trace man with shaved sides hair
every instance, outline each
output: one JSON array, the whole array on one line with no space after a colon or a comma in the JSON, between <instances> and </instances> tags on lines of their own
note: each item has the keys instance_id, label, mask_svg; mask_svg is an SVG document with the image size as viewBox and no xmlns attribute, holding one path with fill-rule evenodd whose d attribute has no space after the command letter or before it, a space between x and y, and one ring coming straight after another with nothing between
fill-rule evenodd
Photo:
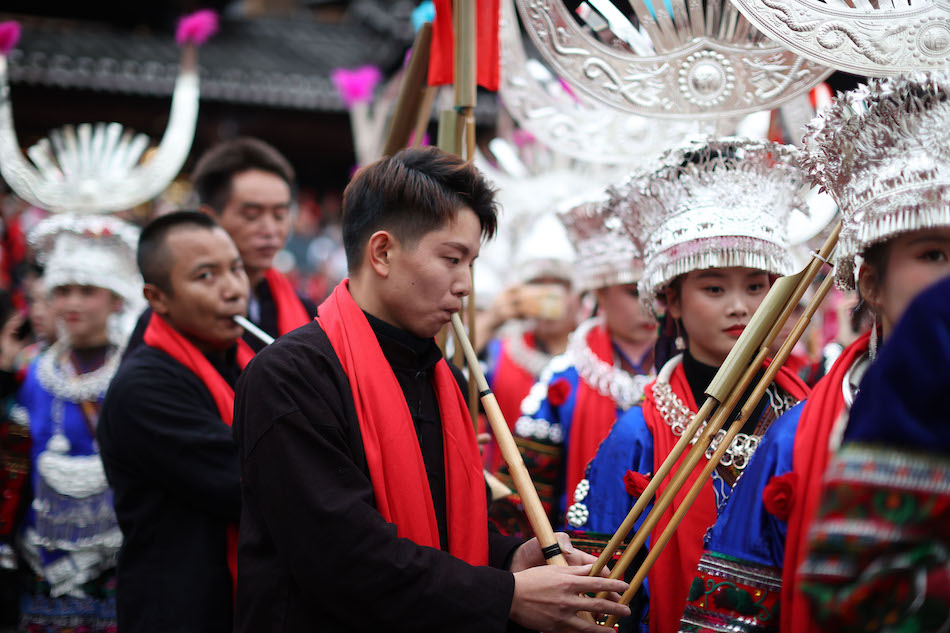
<instances>
[{"instance_id":1,"label":"man with shaved sides hair","mask_svg":"<svg viewBox=\"0 0 950 633\"><path fill-rule=\"evenodd\" d=\"M459 385L433 339L472 290L471 266L484 239L494 235L497 214L492 190L474 166L434 148L404 150L358 171L343 195L343 236L350 274L320 307L316 321L285 335L259 353L241 376L236 394L234 431L241 459L242 505L235 631L243 633L334 631L386 631L499 633L517 625L543 631L607 631L576 615L580 609L625 615L630 611L612 600L580 596L587 592L623 592L626 582L586 576L593 558L572 548L565 534L560 544L571 567L548 567L536 539L524 543L489 531L485 485L473 428Z\"/></svg>"},{"instance_id":2,"label":"man with shaved sides hair","mask_svg":"<svg viewBox=\"0 0 950 633\"><path fill-rule=\"evenodd\" d=\"M236 563L236 527L240 514L240 476L237 449L231 434L235 381L254 352L241 340L242 328L234 323L233 316L246 314L249 286L240 255L229 234L209 216L200 212L182 211L160 217L142 230L137 253L138 265L145 281L144 292L153 313L140 346L123 361L105 397L98 427L98 438L105 470L115 495L115 510L124 538L118 565L117 612L119 631L229 633L232 628L233 583Z\"/></svg>"}]
</instances>

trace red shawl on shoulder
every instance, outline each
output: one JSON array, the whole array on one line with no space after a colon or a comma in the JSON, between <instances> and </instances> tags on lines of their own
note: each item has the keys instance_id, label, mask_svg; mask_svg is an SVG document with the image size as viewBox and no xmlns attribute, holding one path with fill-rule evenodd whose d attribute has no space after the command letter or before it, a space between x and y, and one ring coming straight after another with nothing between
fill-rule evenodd
<instances>
[{"instance_id":1,"label":"red shawl on shoulder","mask_svg":"<svg viewBox=\"0 0 950 633\"><path fill-rule=\"evenodd\" d=\"M289 280L274 268L266 270L265 278L275 303L277 315L278 334L283 335L308 323L311 319Z\"/></svg>"},{"instance_id":2,"label":"red shawl on shoulder","mask_svg":"<svg viewBox=\"0 0 950 633\"><path fill-rule=\"evenodd\" d=\"M349 292L347 280L343 280L319 309L318 320L338 357L350 383L378 511L386 521L394 524L400 537L408 538L419 545L440 548L440 537L424 463L414 425L402 390L366 317ZM435 385L442 421L445 463L448 545L449 553L473 565L486 565L488 560L487 509L485 483L473 427L469 420L467 404L449 367L443 358L435 367Z\"/></svg>"},{"instance_id":3,"label":"red shawl on shoulder","mask_svg":"<svg viewBox=\"0 0 950 633\"><path fill-rule=\"evenodd\" d=\"M567 440L566 487L568 499L572 497L579 482L583 479L587 465L594 457L600 444L607 436L617 418L617 404L612 398L603 395L581 378L578 382L578 390L569 433ZM609 334L605 324L599 324L588 332L586 339L587 346L599 359L608 364L613 365L613 351Z\"/></svg>"}]
</instances>

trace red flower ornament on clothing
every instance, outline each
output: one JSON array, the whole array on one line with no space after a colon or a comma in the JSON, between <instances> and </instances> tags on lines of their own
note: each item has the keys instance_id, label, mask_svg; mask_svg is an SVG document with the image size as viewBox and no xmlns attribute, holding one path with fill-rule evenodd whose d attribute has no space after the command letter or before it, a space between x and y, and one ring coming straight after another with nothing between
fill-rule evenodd
<instances>
[{"instance_id":1,"label":"red flower ornament on clothing","mask_svg":"<svg viewBox=\"0 0 950 633\"><path fill-rule=\"evenodd\" d=\"M795 501L795 487L799 476L794 472L789 472L782 475L772 477L763 490L762 495L764 507L770 514L783 521L787 521Z\"/></svg>"},{"instance_id":2,"label":"red flower ornament on clothing","mask_svg":"<svg viewBox=\"0 0 950 633\"><path fill-rule=\"evenodd\" d=\"M649 484L651 477L631 470L628 470L624 476L623 479L626 490L631 496L637 497L641 496L643 492Z\"/></svg>"},{"instance_id":3,"label":"red flower ornament on clothing","mask_svg":"<svg viewBox=\"0 0 950 633\"><path fill-rule=\"evenodd\" d=\"M568 380L564 378L558 378L549 385L547 393L547 399L552 406L561 406L566 402L571 390L571 386Z\"/></svg>"}]
</instances>

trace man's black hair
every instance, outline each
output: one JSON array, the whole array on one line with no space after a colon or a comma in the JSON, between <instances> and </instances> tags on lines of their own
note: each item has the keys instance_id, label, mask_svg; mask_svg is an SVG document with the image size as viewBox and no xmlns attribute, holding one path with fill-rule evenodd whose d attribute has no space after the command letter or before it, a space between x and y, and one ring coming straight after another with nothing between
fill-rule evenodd
<instances>
[{"instance_id":1,"label":"man's black hair","mask_svg":"<svg viewBox=\"0 0 950 633\"><path fill-rule=\"evenodd\" d=\"M170 276L173 262L166 246L167 237L174 230L187 227L211 230L219 226L212 217L204 213L190 210L182 210L163 215L153 220L143 228L139 238L137 252L137 264L145 283L154 285L165 292L170 292Z\"/></svg>"},{"instance_id":2,"label":"man's black hair","mask_svg":"<svg viewBox=\"0 0 950 633\"><path fill-rule=\"evenodd\" d=\"M478 217L482 237L491 239L497 228L497 207L494 197L495 191L474 166L458 157L433 147L402 150L393 156L385 157L361 169L346 188L343 198L343 242L349 270L354 272L361 262L365 245L373 233L379 230L388 230L408 247L412 247L422 236L445 225L464 207L472 209Z\"/></svg>"},{"instance_id":3,"label":"man's black hair","mask_svg":"<svg viewBox=\"0 0 950 633\"><path fill-rule=\"evenodd\" d=\"M294 186L295 174L289 162L276 148L256 138L241 137L215 145L199 158L192 175L193 186L198 195L201 204L209 206L217 213L221 213L231 197L232 180L235 175L250 170L258 170L270 173L283 179L292 190Z\"/></svg>"}]
</instances>

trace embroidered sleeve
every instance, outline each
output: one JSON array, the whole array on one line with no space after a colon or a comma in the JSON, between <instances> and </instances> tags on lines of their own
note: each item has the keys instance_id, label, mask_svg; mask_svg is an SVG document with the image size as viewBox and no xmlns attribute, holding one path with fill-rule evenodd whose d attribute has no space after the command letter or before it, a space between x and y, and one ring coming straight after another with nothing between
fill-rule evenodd
<instances>
[{"instance_id":1,"label":"embroidered sleeve","mask_svg":"<svg viewBox=\"0 0 950 633\"><path fill-rule=\"evenodd\" d=\"M812 601L815 616L825 629L840 631L907 631L942 630L950 620L950 461L944 456L929 456L865 445L847 445L828 469L821 509L811 532L809 556L800 571L802 592Z\"/></svg>"}]
</instances>

